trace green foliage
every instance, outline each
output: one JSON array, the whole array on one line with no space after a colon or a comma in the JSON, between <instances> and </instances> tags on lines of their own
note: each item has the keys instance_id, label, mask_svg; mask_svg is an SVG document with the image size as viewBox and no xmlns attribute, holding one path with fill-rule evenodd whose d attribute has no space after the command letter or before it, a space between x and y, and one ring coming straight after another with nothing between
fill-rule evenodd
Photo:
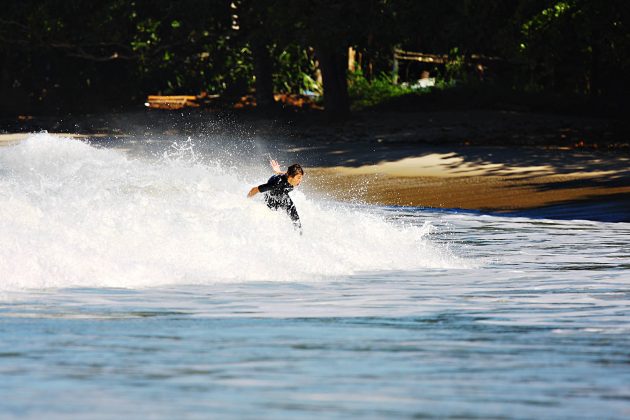
<instances>
[{"instance_id":1,"label":"green foliage","mask_svg":"<svg viewBox=\"0 0 630 420\"><path fill-rule=\"evenodd\" d=\"M445 69L444 74L442 78L446 83L450 84L454 84L458 82L466 82L468 78L466 67L466 61L464 55L460 53L459 48L456 47L451 49L448 61L445 65Z\"/></svg>"},{"instance_id":2,"label":"green foliage","mask_svg":"<svg viewBox=\"0 0 630 420\"><path fill-rule=\"evenodd\" d=\"M522 38L519 44L519 51L524 59L529 63L532 76L527 86L531 90L540 90L543 86L548 85L555 87L560 83L566 83L566 80L558 78L563 66L584 66L588 59L582 46L586 41L583 31L576 32L577 27L583 24L584 12L576 7L575 1L557 1L532 16L521 25L521 32ZM572 80L574 86L572 90L579 89ZM574 39L566 39L569 35Z\"/></svg>"},{"instance_id":3,"label":"green foliage","mask_svg":"<svg viewBox=\"0 0 630 420\"><path fill-rule=\"evenodd\" d=\"M349 95L354 109L361 109L374 106L378 104L392 99L393 98L414 92L411 88L405 87L394 83L392 76L386 73L381 73L371 81L366 79L361 69L349 74Z\"/></svg>"},{"instance_id":4,"label":"green foliage","mask_svg":"<svg viewBox=\"0 0 630 420\"><path fill-rule=\"evenodd\" d=\"M281 50L277 47L273 48L271 52L276 58L276 64L273 76L274 87L274 91L284 93L300 93L304 91L310 91L321 95L322 87L315 81L316 63L311 53L306 49L296 44L292 44Z\"/></svg>"},{"instance_id":5,"label":"green foliage","mask_svg":"<svg viewBox=\"0 0 630 420\"><path fill-rule=\"evenodd\" d=\"M525 16L520 27L520 39L518 45L519 56L528 66L528 87L532 90L541 90L547 88L571 93L597 95L607 92L612 93L622 87L628 88L627 78L623 79L619 76L630 71L630 64L627 53L630 49L630 36L628 32L628 17L627 6L620 1L597 2L586 0L556 0Z\"/></svg>"},{"instance_id":6,"label":"green foliage","mask_svg":"<svg viewBox=\"0 0 630 420\"><path fill-rule=\"evenodd\" d=\"M323 91L314 79L318 65L322 72L329 53L336 54L332 80L344 79L343 53L349 45L361 54L360 71L348 76L349 95L358 109L408 92L388 75L392 66L392 50L395 46L407 50L449 56L448 63L421 68L419 63L407 74L401 69L400 78L414 80L421 70L438 71L437 89L499 81L513 91L549 92L569 97L616 98L621 103L630 90L630 12L626 0L483 0L443 0L435 3L412 0L318 0L270 0L262 2L254 0L189 0L178 2L167 0L104 0L96 3L79 0L24 1L5 4L0 21L0 92L5 112L65 112L100 108L105 109L144 102L144 96L153 93L173 94L206 92L237 96L253 88L255 58L251 52L262 45L270 52L273 87L276 92ZM477 77L471 60L472 54L495 58L482 64L489 69L483 78ZM330 91L343 97L345 83L340 83ZM238 30L234 28L233 15L237 15Z\"/></svg>"}]
</instances>

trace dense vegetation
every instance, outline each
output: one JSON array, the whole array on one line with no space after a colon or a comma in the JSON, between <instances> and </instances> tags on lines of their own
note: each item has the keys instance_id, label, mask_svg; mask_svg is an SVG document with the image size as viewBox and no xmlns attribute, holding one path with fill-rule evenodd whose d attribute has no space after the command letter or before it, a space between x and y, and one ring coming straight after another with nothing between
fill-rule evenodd
<instances>
[{"instance_id":1,"label":"dense vegetation","mask_svg":"<svg viewBox=\"0 0 630 420\"><path fill-rule=\"evenodd\" d=\"M323 93L323 105L332 115L343 116L354 106L369 106L383 99L411 92L413 83L423 74L437 79L438 88L480 86L505 89L524 94L543 92L600 103L622 104L630 89L630 13L625 0L442 0L438 2L414 0L168 0L105 0L97 2L82 0L27 0L5 4L0 19L0 110L1 114L85 112L126 108L143 103L147 94L219 94L226 105L248 92L255 92L259 107L273 106L273 93ZM395 50L418 52L438 58L434 60L393 60ZM353 72L348 70L349 46L356 52Z\"/></svg>"}]
</instances>

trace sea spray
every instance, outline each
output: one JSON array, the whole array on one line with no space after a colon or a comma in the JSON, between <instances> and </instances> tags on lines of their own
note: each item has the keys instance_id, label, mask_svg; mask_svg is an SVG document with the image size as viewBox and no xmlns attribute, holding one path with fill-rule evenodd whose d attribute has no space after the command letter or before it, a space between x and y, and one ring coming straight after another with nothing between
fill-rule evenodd
<instances>
[{"instance_id":1,"label":"sea spray","mask_svg":"<svg viewBox=\"0 0 630 420\"><path fill-rule=\"evenodd\" d=\"M0 289L59 287L141 287L169 284L202 284L226 281L307 281L368 271L393 270L415 270L430 267L461 267L465 262L426 238L431 226L415 226L390 220L368 207L359 208L329 201L321 201L296 190L292 195L303 221L304 236L297 235L285 213L269 211L260 198L246 199L246 193L251 186L265 181L270 173L250 166L223 165L211 155L199 156L191 140L171 144L159 159L133 157L119 150L95 147L83 142L42 133L32 136L16 145L0 148L0 232Z\"/></svg>"}]
</instances>

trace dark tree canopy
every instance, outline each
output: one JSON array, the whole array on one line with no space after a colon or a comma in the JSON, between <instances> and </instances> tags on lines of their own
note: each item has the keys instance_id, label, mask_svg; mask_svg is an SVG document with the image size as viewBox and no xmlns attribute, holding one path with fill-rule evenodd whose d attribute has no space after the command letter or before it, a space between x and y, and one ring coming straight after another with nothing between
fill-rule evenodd
<instances>
[{"instance_id":1,"label":"dark tree canopy","mask_svg":"<svg viewBox=\"0 0 630 420\"><path fill-rule=\"evenodd\" d=\"M188 0L176 2L162 0L46 1L27 0L5 4L0 19L0 93L2 114L83 112L118 109L141 104L147 94L217 94L228 99L254 92L260 107L271 107L276 93L299 93L305 91L323 91L323 107L333 115L344 116L350 111L348 47L352 47L358 57L355 69L371 80L382 74L390 75L394 65L394 50L399 49L450 57L445 68L427 68L428 72L450 74L457 68L465 76L467 64L477 57L491 57L497 70L491 81L526 91L546 91L603 100L621 100L630 90L630 9L623 0L514 0L443 0L438 2L417 0L350 0L342 2L331 0ZM409 64L403 78L419 77L420 67Z\"/></svg>"}]
</instances>

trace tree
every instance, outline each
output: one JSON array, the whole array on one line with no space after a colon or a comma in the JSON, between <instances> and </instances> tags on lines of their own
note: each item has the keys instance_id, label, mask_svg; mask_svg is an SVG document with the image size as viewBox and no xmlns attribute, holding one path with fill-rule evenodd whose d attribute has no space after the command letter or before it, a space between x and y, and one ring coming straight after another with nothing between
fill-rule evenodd
<instances>
[{"instance_id":1,"label":"tree","mask_svg":"<svg viewBox=\"0 0 630 420\"><path fill-rule=\"evenodd\" d=\"M291 29L293 37L306 47L313 47L322 73L324 101L325 110L332 118L344 118L350 113L350 103L348 93L347 69L348 65L348 47L353 46L365 47L371 35L380 29L380 23L387 20L387 0L351 0L343 2L332 0L321 0L316 2L307 0L292 0L284 3L278 11L278 24ZM384 34L378 32L377 37Z\"/></svg>"},{"instance_id":2,"label":"tree","mask_svg":"<svg viewBox=\"0 0 630 420\"><path fill-rule=\"evenodd\" d=\"M256 100L258 108L267 109L271 108L274 104L273 79L273 63L269 50L275 36L275 27L273 23L274 2L263 2L252 0L234 1L231 6L235 13L234 19L238 19L234 26L242 35L242 41L251 46L255 83Z\"/></svg>"},{"instance_id":3,"label":"tree","mask_svg":"<svg viewBox=\"0 0 630 420\"><path fill-rule=\"evenodd\" d=\"M630 70L629 56L630 48L629 14L625 2L617 0L598 2L594 0L563 0L545 4L522 17L519 53L529 64L530 69L534 74L530 75L532 82L542 87L549 87L557 91L587 94L593 97L614 94L628 89L628 81L626 76Z\"/></svg>"}]
</instances>

